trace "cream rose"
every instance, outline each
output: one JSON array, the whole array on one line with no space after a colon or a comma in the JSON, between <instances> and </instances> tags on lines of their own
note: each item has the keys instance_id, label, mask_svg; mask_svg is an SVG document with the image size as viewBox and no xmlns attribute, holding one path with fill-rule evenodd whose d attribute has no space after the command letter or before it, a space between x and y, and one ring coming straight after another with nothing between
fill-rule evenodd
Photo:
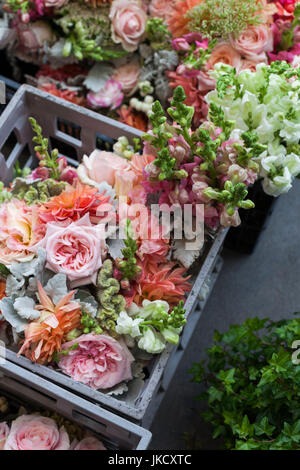
<instances>
[{"instance_id":1,"label":"cream rose","mask_svg":"<svg viewBox=\"0 0 300 470\"><path fill-rule=\"evenodd\" d=\"M83 158L83 163L80 165L78 170L79 178L84 182L89 180L88 184L92 184L96 186L100 183L104 182L108 183L112 187L114 187L116 179L116 172L124 172L130 170L130 164L123 158L111 152L102 151L98 150L94 150L89 158L86 154ZM88 177L88 180L84 179Z\"/></svg>"},{"instance_id":2,"label":"cream rose","mask_svg":"<svg viewBox=\"0 0 300 470\"><path fill-rule=\"evenodd\" d=\"M137 48L144 35L147 20L147 16L141 4L138 0L128 1L130 0L114 0L112 4L109 17L111 21L112 38L115 43L121 43L124 49L129 52L134 52Z\"/></svg>"},{"instance_id":3,"label":"cream rose","mask_svg":"<svg viewBox=\"0 0 300 470\"><path fill-rule=\"evenodd\" d=\"M122 91L129 96L133 94L136 91L140 74L140 67L137 61L132 61L132 62L122 65L114 72L113 79L120 83L122 87Z\"/></svg>"}]
</instances>

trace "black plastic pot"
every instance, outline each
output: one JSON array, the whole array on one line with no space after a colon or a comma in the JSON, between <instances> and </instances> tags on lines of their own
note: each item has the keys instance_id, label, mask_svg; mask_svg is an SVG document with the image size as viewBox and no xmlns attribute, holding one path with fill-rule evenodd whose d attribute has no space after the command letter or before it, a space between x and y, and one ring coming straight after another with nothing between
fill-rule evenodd
<instances>
[{"instance_id":1,"label":"black plastic pot","mask_svg":"<svg viewBox=\"0 0 300 470\"><path fill-rule=\"evenodd\" d=\"M249 198L255 203L255 209L247 210L240 209L241 224L237 227L231 228L229 231L225 241L225 247L241 253L251 254L254 250L258 242L261 232L265 229L270 216L274 208L274 205L277 198L268 195L264 192L260 181L257 181L254 185L249 188L248 194Z\"/></svg>"}]
</instances>

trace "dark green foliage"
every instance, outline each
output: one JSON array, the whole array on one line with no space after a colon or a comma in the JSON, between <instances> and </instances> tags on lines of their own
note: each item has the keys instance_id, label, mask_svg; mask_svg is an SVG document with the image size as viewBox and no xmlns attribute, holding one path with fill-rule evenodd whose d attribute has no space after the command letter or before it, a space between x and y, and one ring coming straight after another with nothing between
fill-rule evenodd
<instances>
[{"instance_id":1,"label":"dark green foliage","mask_svg":"<svg viewBox=\"0 0 300 470\"><path fill-rule=\"evenodd\" d=\"M226 448L240 450L300 450L300 364L297 364L294 342L300 339L300 319L284 320L277 322L256 318L246 320L242 325L233 325L225 334L215 333L213 346L207 350L208 360L207 369L204 362L195 364L190 372L193 374L193 381L200 384L205 384L206 389L199 398L208 403L208 409L203 414L204 419L214 425L214 438L222 437Z\"/></svg>"}]
</instances>

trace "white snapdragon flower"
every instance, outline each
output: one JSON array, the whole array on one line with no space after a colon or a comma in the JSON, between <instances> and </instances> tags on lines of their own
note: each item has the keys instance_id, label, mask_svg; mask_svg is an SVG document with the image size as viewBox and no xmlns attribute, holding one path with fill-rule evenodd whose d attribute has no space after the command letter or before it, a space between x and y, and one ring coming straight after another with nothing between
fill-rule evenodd
<instances>
[{"instance_id":1,"label":"white snapdragon flower","mask_svg":"<svg viewBox=\"0 0 300 470\"><path fill-rule=\"evenodd\" d=\"M277 197L281 194L286 193L291 189L292 185L292 176L289 171L287 167L285 167L282 175L275 176L273 179L265 178L264 177L263 183L263 187L266 194Z\"/></svg>"},{"instance_id":2,"label":"white snapdragon flower","mask_svg":"<svg viewBox=\"0 0 300 470\"><path fill-rule=\"evenodd\" d=\"M299 142L300 140L300 122L295 123L286 119L283 122L283 127L280 132L280 137L284 138L287 142L289 144L295 144Z\"/></svg>"},{"instance_id":3,"label":"white snapdragon flower","mask_svg":"<svg viewBox=\"0 0 300 470\"><path fill-rule=\"evenodd\" d=\"M145 330L145 331L143 335L140 339L138 343L138 347L146 351L151 354L158 354L162 352L165 348L166 344L164 339L162 335L160 333L156 332L151 328L150 327Z\"/></svg>"},{"instance_id":4,"label":"white snapdragon flower","mask_svg":"<svg viewBox=\"0 0 300 470\"><path fill-rule=\"evenodd\" d=\"M129 335L134 338L141 336L141 332L139 326L139 324L143 322L144 321L142 318L138 318L134 319L128 315L125 311L122 311L119 315L117 320L116 331L118 334L123 335L121 334Z\"/></svg>"}]
</instances>

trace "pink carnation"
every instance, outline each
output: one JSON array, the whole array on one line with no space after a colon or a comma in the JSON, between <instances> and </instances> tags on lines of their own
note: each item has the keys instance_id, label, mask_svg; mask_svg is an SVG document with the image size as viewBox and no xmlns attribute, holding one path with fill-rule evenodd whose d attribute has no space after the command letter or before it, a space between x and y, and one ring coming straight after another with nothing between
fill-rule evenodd
<instances>
[{"instance_id":1,"label":"pink carnation","mask_svg":"<svg viewBox=\"0 0 300 470\"><path fill-rule=\"evenodd\" d=\"M86 334L81 336L75 340L68 342L63 345L63 349L69 349L77 343L76 349L70 350L66 356L62 356L59 366L65 374L70 376L75 380L83 383L94 389L105 389L110 388L121 382L132 379L131 363L135 360L125 344L122 344L115 339L107 335Z\"/></svg>"},{"instance_id":2,"label":"pink carnation","mask_svg":"<svg viewBox=\"0 0 300 470\"><path fill-rule=\"evenodd\" d=\"M51 222L47 224L47 229L45 237L31 250L36 252L40 246L45 249L47 256L47 268L57 273L62 273L66 275L71 282L71 288L96 282L97 273L102 264L102 260L106 252L106 246L104 232L105 226L101 224L93 226L90 220L89 214L85 214L82 218L68 225L68 222L63 222L57 223Z\"/></svg>"},{"instance_id":3,"label":"pink carnation","mask_svg":"<svg viewBox=\"0 0 300 470\"><path fill-rule=\"evenodd\" d=\"M88 93L87 98L87 102L90 107L97 109L102 107L105 108L109 108L113 110L119 107L122 103L124 96L122 92L122 86L119 82L112 78L106 82L106 83L104 88L97 92L92 92Z\"/></svg>"},{"instance_id":4,"label":"pink carnation","mask_svg":"<svg viewBox=\"0 0 300 470\"><path fill-rule=\"evenodd\" d=\"M59 429L53 419L37 415L22 415L15 420L12 424L11 429L4 445L4 450L68 450L70 446L69 438L67 433L63 427Z\"/></svg>"},{"instance_id":5,"label":"pink carnation","mask_svg":"<svg viewBox=\"0 0 300 470\"><path fill-rule=\"evenodd\" d=\"M91 437L87 437L81 440L74 448L74 450L81 450L79 451L87 450L91 450L95 451L100 450L106 450L106 449L100 440L92 436Z\"/></svg>"}]
</instances>

